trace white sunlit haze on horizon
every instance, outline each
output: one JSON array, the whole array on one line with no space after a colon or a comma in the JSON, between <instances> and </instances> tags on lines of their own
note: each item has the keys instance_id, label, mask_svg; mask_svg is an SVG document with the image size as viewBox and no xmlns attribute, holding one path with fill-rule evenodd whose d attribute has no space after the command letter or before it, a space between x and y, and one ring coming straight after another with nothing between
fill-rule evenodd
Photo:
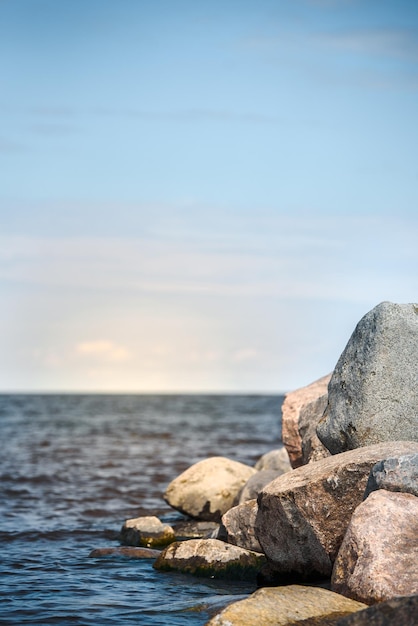
<instances>
[{"instance_id":1,"label":"white sunlit haze on horizon","mask_svg":"<svg viewBox=\"0 0 418 626\"><path fill-rule=\"evenodd\" d=\"M0 0L0 264L0 391L195 392L283 392L307 384L331 371L360 318L381 301L410 302L418 301L418 4L403 0L231 0L204 2L185 0Z\"/></svg>"}]
</instances>

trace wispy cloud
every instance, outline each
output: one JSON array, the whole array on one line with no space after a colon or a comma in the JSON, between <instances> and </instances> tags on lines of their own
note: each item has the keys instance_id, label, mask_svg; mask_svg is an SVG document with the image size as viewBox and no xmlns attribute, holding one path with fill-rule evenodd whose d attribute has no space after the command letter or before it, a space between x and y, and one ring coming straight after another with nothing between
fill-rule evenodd
<instances>
[{"instance_id":1,"label":"wispy cloud","mask_svg":"<svg viewBox=\"0 0 418 626\"><path fill-rule=\"evenodd\" d=\"M110 362L124 362L130 358L129 350L124 346L109 340L103 339L95 339L97 340L84 341L77 344L75 350L78 355L99 361Z\"/></svg>"}]
</instances>

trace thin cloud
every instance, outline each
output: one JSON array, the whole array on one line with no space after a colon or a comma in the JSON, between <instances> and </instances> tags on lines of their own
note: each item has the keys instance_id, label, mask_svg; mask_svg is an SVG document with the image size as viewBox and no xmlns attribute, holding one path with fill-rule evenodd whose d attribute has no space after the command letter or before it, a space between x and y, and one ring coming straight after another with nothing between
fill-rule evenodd
<instances>
[{"instance_id":1,"label":"thin cloud","mask_svg":"<svg viewBox=\"0 0 418 626\"><path fill-rule=\"evenodd\" d=\"M75 349L77 354L83 357L93 358L96 360L108 362L123 362L129 359L130 354L126 347L109 340L101 339L99 340L94 340L81 342L77 344Z\"/></svg>"}]
</instances>

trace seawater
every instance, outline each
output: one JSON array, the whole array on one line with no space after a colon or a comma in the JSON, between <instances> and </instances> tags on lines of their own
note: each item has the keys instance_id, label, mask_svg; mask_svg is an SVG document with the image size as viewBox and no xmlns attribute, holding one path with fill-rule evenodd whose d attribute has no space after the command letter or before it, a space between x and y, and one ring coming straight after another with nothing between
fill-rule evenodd
<instances>
[{"instance_id":1,"label":"seawater","mask_svg":"<svg viewBox=\"0 0 418 626\"><path fill-rule=\"evenodd\" d=\"M280 446L282 396L248 395L0 395L0 624L125 626L130 625L201 625L228 603L245 597L256 589L253 584L200 578L179 574L154 571L151 560L128 559L123 557L88 558L94 548L117 546L120 528L126 519L144 515L156 515L166 522L180 521L183 517L164 502L162 495L168 483L193 463L211 456L223 456L253 465L262 454Z\"/></svg>"}]
</instances>

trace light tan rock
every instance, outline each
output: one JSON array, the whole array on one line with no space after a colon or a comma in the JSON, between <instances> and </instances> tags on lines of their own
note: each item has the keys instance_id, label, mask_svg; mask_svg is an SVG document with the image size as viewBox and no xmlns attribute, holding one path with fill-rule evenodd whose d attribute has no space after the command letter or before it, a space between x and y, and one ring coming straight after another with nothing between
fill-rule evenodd
<instances>
[{"instance_id":1,"label":"light tan rock","mask_svg":"<svg viewBox=\"0 0 418 626\"><path fill-rule=\"evenodd\" d=\"M418 451L418 442L386 442L332 456L296 469L279 477L264 488L258 496L258 510L255 526L255 534L262 548L273 568L279 574L291 573L299 575L302 579L313 575L328 576L332 573L332 567L354 509L360 504L371 468L378 460Z\"/></svg>"},{"instance_id":2,"label":"light tan rock","mask_svg":"<svg viewBox=\"0 0 418 626\"><path fill-rule=\"evenodd\" d=\"M172 527L160 521L158 517L152 516L144 516L142 517L126 520L122 527L120 535L121 543L132 546L142 546L150 548L164 547L175 540L175 533Z\"/></svg>"},{"instance_id":3,"label":"light tan rock","mask_svg":"<svg viewBox=\"0 0 418 626\"><path fill-rule=\"evenodd\" d=\"M332 577L332 589L347 596L369 604L386 600L399 596L418 594L418 497L410 494L378 490L370 494L365 501L358 506L353 514L335 562Z\"/></svg>"},{"instance_id":4,"label":"light tan rock","mask_svg":"<svg viewBox=\"0 0 418 626\"><path fill-rule=\"evenodd\" d=\"M266 561L264 555L235 546L216 539L196 539L170 544L159 556L153 565L154 569L165 571L178 571L198 576L223 579L255 581L257 574Z\"/></svg>"},{"instance_id":5,"label":"light tan rock","mask_svg":"<svg viewBox=\"0 0 418 626\"><path fill-rule=\"evenodd\" d=\"M286 394L282 407L282 441L288 453L292 468L297 468L303 464L302 445L302 441L299 429L299 418L301 410L307 405L327 393L327 389L331 374L321 378L307 386L290 392ZM322 417L318 415L318 420Z\"/></svg>"},{"instance_id":6,"label":"light tan rock","mask_svg":"<svg viewBox=\"0 0 418 626\"><path fill-rule=\"evenodd\" d=\"M237 503L239 494L246 482L258 470L245 464L222 457L212 457L194 464L170 483L165 491L164 498L169 505L185 514L197 519L213 521L219 521L224 513Z\"/></svg>"},{"instance_id":7,"label":"light tan rock","mask_svg":"<svg viewBox=\"0 0 418 626\"><path fill-rule=\"evenodd\" d=\"M221 527L218 537L234 545L253 551L262 553L262 549L258 541L255 536L254 526L258 509L257 501L254 499L234 507L225 513L222 517Z\"/></svg>"},{"instance_id":8,"label":"light tan rock","mask_svg":"<svg viewBox=\"0 0 418 626\"><path fill-rule=\"evenodd\" d=\"M258 471L269 470L273 470L279 473L285 473L293 468L291 467L289 456L285 447L283 447L276 449L270 451L261 456L259 460L256 462L255 467Z\"/></svg>"},{"instance_id":9,"label":"light tan rock","mask_svg":"<svg viewBox=\"0 0 418 626\"><path fill-rule=\"evenodd\" d=\"M246 599L231 604L207 622L205 626L287 626L315 618L340 617L367 608L365 604L359 603L319 587L311 587L294 585L279 587L266 587L258 590ZM309 621L309 625L319 622Z\"/></svg>"}]
</instances>

